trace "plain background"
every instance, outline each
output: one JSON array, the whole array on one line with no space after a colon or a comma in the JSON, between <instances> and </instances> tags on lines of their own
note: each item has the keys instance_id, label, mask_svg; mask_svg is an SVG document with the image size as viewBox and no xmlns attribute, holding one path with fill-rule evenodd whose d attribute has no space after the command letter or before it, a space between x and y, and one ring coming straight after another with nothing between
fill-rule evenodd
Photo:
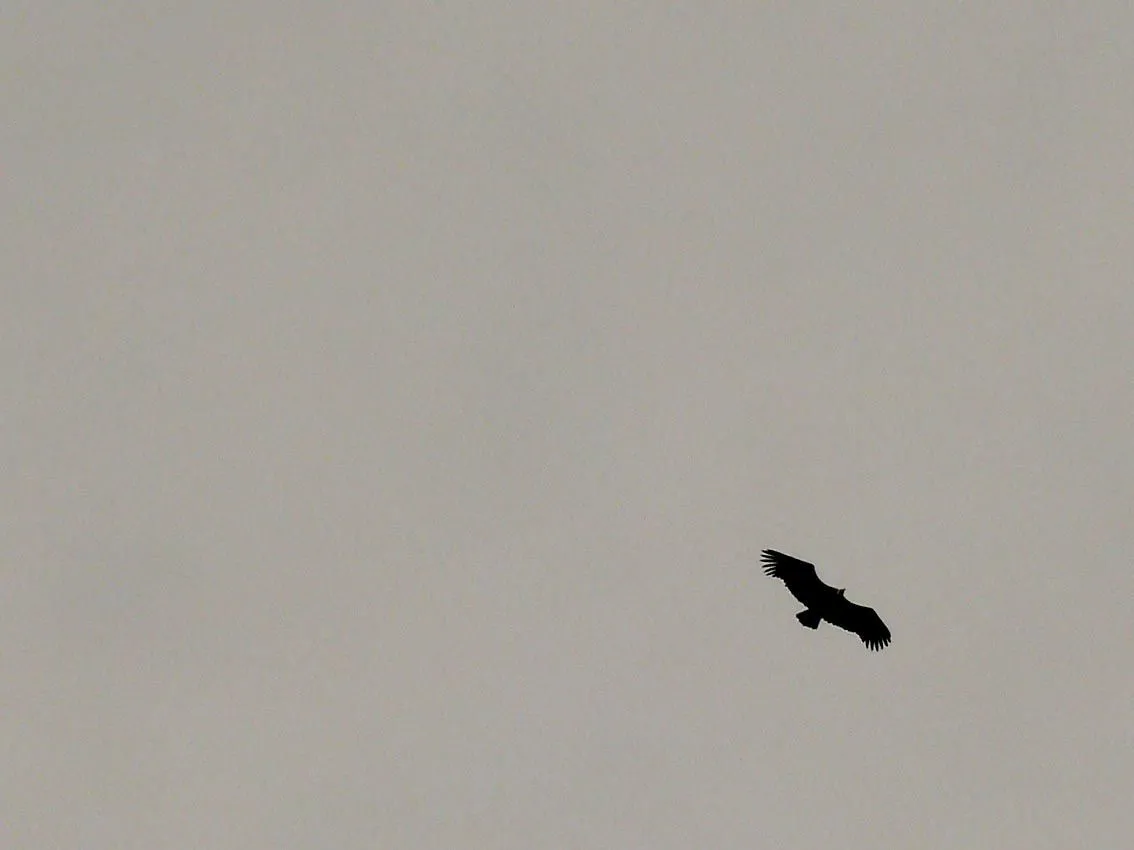
<instances>
[{"instance_id":1,"label":"plain background","mask_svg":"<svg viewBox=\"0 0 1134 850\"><path fill-rule=\"evenodd\" d=\"M1134 13L1128 2L860 3L388 2L370 3L9 3L2 30L0 381L3 389L0 567L0 843L6 848L819 848L1123 848L1134 834L1134 530L1134 287ZM895 642L879 654L834 628L800 629L795 601L756 565L764 546L795 553L888 620Z\"/></svg>"}]
</instances>

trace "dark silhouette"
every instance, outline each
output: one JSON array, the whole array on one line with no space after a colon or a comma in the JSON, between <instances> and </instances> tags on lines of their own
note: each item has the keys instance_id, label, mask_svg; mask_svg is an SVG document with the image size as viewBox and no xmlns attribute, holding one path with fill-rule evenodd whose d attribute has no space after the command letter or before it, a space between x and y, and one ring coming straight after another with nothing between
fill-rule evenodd
<instances>
[{"instance_id":1,"label":"dark silhouette","mask_svg":"<svg viewBox=\"0 0 1134 850\"><path fill-rule=\"evenodd\" d=\"M817 629L821 621L825 620L833 625L858 635L869 649L878 650L890 643L891 633L874 609L852 603L845 598L845 589L837 589L826 584L818 578L814 565L777 551L768 549L763 551L762 558L766 574L783 580L788 589L807 609L796 615L801 624L812 629Z\"/></svg>"}]
</instances>

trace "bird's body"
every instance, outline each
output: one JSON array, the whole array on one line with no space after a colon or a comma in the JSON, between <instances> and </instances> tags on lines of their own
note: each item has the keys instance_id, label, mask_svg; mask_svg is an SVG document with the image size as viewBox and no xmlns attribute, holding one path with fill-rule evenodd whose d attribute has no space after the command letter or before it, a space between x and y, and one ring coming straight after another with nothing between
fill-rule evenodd
<instances>
[{"instance_id":1,"label":"bird's body","mask_svg":"<svg viewBox=\"0 0 1134 850\"><path fill-rule=\"evenodd\" d=\"M868 648L877 651L890 643L891 633L874 609L852 603L845 598L845 589L838 589L824 583L817 576L814 565L775 550L763 550L762 557L766 574L783 580L789 590L807 609L797 615L797 619L808 628L817 629L822 620L859 636Z\"/></svg>"}]
</instances>

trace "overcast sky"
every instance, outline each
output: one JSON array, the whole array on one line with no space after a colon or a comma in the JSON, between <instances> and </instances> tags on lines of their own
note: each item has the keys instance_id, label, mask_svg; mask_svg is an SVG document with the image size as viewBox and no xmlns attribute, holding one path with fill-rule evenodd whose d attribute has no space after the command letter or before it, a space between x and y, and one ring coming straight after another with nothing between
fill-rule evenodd
<instances>
[{"instance_id":1,"label":"overcast sky","mask_svg":"<svg viewBox=\"0 0 1134 850\"><path fill-rule=\"evenodd\" d=\"M1134 835L1134 283L1134 9L1127 2L633 3L378 2L16 3L2 25L0 413L0 846L97 850L688 848L1118 848ZM797 602L756 563L764 546L796 554L884 617L895 640L880 654L832 627L800 628Z\"/></svg>"}]
</instances>

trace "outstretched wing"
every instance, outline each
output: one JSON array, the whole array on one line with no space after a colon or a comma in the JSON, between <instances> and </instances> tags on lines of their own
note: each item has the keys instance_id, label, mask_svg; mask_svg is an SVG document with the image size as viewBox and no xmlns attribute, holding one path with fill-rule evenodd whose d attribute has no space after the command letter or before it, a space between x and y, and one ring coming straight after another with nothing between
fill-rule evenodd
<instances>
[{"instance_id":1,"label":"outstretched wing","mask_svg":"<svg viewBox=\"0 0 1134 850\"><path fill-rule=\"evenodd\" d=\"M818 578L813 564L804 561L774 550L767 549L762 552L761 558L766 574L783 580L787 588L800 602L809 607L822 605L836 591Z\"/></svg>"},{"instance_id":2,"label":"outstretched wing","mask_svg":"<svg viewBox=\"0 0 1134 850\"><path fill-rule=\"evenodd\" d=\"M844 598L840 599L823 610L823 618L832 624L858 635L866 646L872 650L879 650L891 642L891 633L874 609L853 603Z\"/></svg>"}]
</instances>

